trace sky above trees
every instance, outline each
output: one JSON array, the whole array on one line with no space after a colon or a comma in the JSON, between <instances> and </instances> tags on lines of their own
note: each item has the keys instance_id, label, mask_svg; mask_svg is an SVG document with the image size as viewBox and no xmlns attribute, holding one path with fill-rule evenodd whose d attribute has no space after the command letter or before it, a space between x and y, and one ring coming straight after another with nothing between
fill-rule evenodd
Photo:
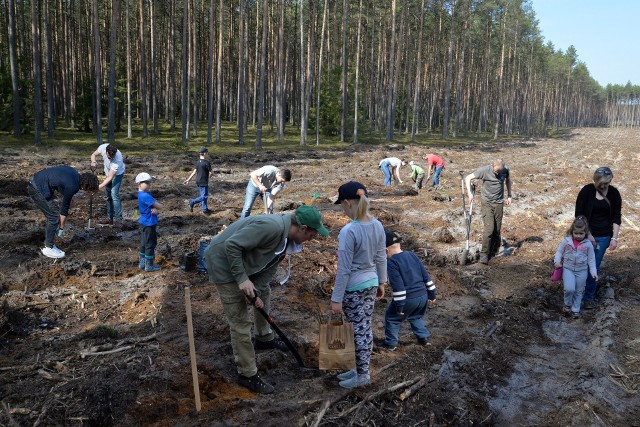
<instances>
[{"instance_id":1,"label":"sky above trees","mask_svg":"<svg viewBox=\"0 0 640 427\"><path fill-rule=\"evenodd\" d=\"M530 0L539 22L539 27L546 41L551 41L556 48L565 51L571 44L576 48L579 60L586 64L592 77L603 87L610 83L624 85L629 81L636 85L640 84L640 46L637 20L640 15L640 0Z\"/></svg>"}]
</instances>

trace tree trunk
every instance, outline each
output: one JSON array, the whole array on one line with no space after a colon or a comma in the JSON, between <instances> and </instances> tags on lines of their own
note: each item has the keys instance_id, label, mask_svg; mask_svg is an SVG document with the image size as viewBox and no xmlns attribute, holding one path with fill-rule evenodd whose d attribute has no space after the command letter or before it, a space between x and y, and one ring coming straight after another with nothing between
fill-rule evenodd
<instances>
[{"instance_id":1,"label":"tree trunk","mask_svg":"<svg viewBox=\"0 0 640 427\"><path fill-rule=\"evenodd\" d=\"M188 109L189 111L188 92L188 34L189 30L188 11L189 7L188 4L188 0L183 0L183 15L182 60L182 94L181 101L182 123L182 142L186 144L190 137L189 132Z\"/></svg>"},{"instance_id":2,"label":"tree trunk","mask_svg":"<svg viewBox=\"0 0 640 427\"><path fill-rule=\"evenodd\" d=\"M151 1L149 3L150 33L150 53L151 59L150 74L150 92L153 133L156 135L159 133L158 114L157 89L156 78L156 51L157 47L156 34L156 28L157 22L155 14L155 2Z\"/></svg>"},{"instance_id":3,"label":"tree trunk","mask_svg":"<svg viewBox=\"0 0 640 427\"><path fill-rule=\"evenodd\" d=\"M197 136L197 131L198 109L199 99L197 95L198 88L197 73L197 65L198 61L197 52L196 23L196 11L195 4L192 2L190 20L192 24L190 34L191 38L190 61L190 70L191 75L189 80L193 82L193 93L191 96L193 100L193 120L192 133L194 137Z\"/></svg>"},{"instance_id":4,"label":"tree trunk","mask_svg":"<svg viewBox=\"0 0 640 427\"><path fill-rule=\"evenodd\" d=\"M321 88L322 74L323 54L325 34L325 30L327 11L327 0L324 0L323 17L321 33L321 40L320 47L318 68L317 85L316 89L317 93L316 106L316 145L319 145L320 121L320 102Z\"/></svg>"},{"instance_id":5,"label":"tree trunk","mask_svg":"<svg viewBox=\"0 0 640 427\"><path fill-rule=\"evenodd\" d=\"M347 102L347 92L348 88L347 83L347 54L346 50L347 38L347 20L348 4L347 0L343 0L342 29L342 35L341 58L342 65L341 74L341 116L340 139L341 143L345 141L345 133Z\"/></svg>"},{"instance_id":6,"label":"tree trunk","mask_svg":"<svg viewBox=\"0 0 640 427\"><path fill-rule=\"evenodd\" d=\"M268 14L268 0L263 0L262 9L262 33L260 67L259 89L257 118L256 141L256 149L262 149L262 133L265 98L265 88L266 66L266 52L267 36Z\"/></svg>"},{"instance_id":7,"label":"tree trunk","mask_svg":"<svg viewBox=\"0 0 640 427\"><path fill-rule=\"evenodd\" d=\"M244 120L245 116L244 103L245 99L244 92L246 90L245 85L245 69L246 65L245 58L245 39L244 34L245 30L246 10L246 0L240 0L240 15L238 45L238 94L237 98L238 106L237 110L238 136L238 145L244 145L244 133L245 127Z\"/></svg>"},{"instance_id":8,"label":"tree trunk","mask_svg":"<svg viewBox=\"0 0 640 427\"><path fill-rule=\"evenodd\" d=\"M305 83L305 70L304 47L304 26L303 1L300 1L300 8L299 20L300 26L300 74L299 78L300 82L300 145L306 145L306 132L305 109L305 102L306 98L305 91L306 90Z\"/></svg>"},{"instance_id":9,"label":"tree trunk","mask_svg":"<svg viewBox=\"0 0 640 427\"><path fill-rule=\"evenodd\" d=\"M115 98L116 76L116 55L117 33L119 27L120 5L120 0L112 0L112 5L110 35L110 58L108 98L108 142L115 142ZM130 51L127 51L127 55L129 55Z\"/></svg>"},{"instance_id":10,"label":"tree trunk","mask_svg":"<svg viewBox=\"0 0 640 427\"><path fill-rule=\"evenodd\" d=\"M452 81L453 54L455 14L455 0L451 0L451 17L448 48L445 89L443 119L442 134L442 139L446 139L448 135L450 100Z\"/></svg>"},{"instance_id":11,"label":"tree trunk","mask_svg":"<svg viewBox=\"0 0 640 427\"><path fill-rule=\"evenodd\" d=\"M140 41L140 50L139 54L140 64L140 87L141 107L143 134L144 138L148 136L148 113L147 80L147 74L145 50L144 23L144 0L139 0L139 19Z\"/></svg>"},{"instance_id":12,"label":"tree trunk","mask_svg":"<svg viewBox=\"0 0 640 427\"><path fill-rule=\"evenodd\" d=\"M219 9L219 25L218 44L217 67L217 87L216 94L217 92L216 107L216 131L215 142L221 142L221 110L222 88L222 65L223 43L223 25L224 11L223 0L220 0Z\"/></svg>"},{"instance_id":13,"label":"tree trunk","mask_svg":"<svg viewBox=\"0 0 640 427\"><path fill-rule=\"evenodd\" d=\"M412 125L411 132L411 141L415 143L415 136L418 130L417 119L417 112L419 109L419 98L421 83L422 55L422 44L423 34L424 18L425 0L422 0L421 4L420 21L420 29L418 39L418 48L416 66L416 73L413 103Z\"/></svg>"},{"instance_id":14,"label":"tree trunk","mask_svg":"<svg viewBox=\"0 0 640 427\"><path fill-rule=\"evenodd\" d=\"M54 109L55 103L53 76L53 68L52 41L50 24L49 1L44 1L44 24L46 48L46 88L47 96L48 138L52 138L54 135L55 111Z\"/></svg>"},{"instance_id":15,"label":"tree trunk","mask_svg":"<svg viewBox=\"0 0 640 427\"><path fill-rule=\"evenodd\" d=\"M39 37L37 1L33 1L31 5L31 21L33 64L33 76L34 98L34 117L35 121L34 132L34 141L36 145L42 145L41 133L43 126L42 95L41 70Z\"/></svg>"},{"instance_id":16,"label":"tree trunk","mask_svg":"<svg viewBox=\"0 0 640 427\"><path fill-rule=\"evenodd\" d=\"M500 120L500 116L502 104L502 88L503 82L504 60L505 43L506 33L506 27L507 9L506 5L503 12L502 23L502 31L501 50L500 63L498 71L497 93L496 100L495 112L494 121L494 140L497 139L499 130Z\"/></svg>"},{"instance_id":17,"label":"tree trunk","mask_svg":"<svg viewBox=\"0 0 640 427\"><path fill-rule=\"evenodd\" d=\"M21 133L21 112L19 88L18 68L16 50L16 35L15 12L15 0L9 0L8 6L9 10L9 49L12 89L13 113L13 133L17 138Z\"/></svg>"},{"instance_id":18,"label":"tree trunk","mask_svg":"<svg viewBox=\"0 0 640 427\"><path fill-rule=\"evenodd\" d=\"M126 41L126 53L127 95L127 136L129 139L132 138L132 119L131 96L131 60L130 31L129 3L129 0L126 0L126 21L125 25Z\"/></svg>"},{"instance_id":19,"label":"tree trunk","mask_svg":"<svg viewBox=\"0 0 640 427\"><path fill-rule=\"evenodd\" d=\"M102 95L101 76L101 58L100 29L100 25L98 4L98 0L93 0L93 18L94 54L95 76L95 92L96 130L96 136L98 145L102 144L102 127L101 104Z\"/></svg>"},{"instance_id":20,"label":"tree trunk","mask_svg":"<svg viewBox=\"0 0 640 427\"><path fill-rule=\"evenodd\" d=\"M394 97L394 86L395 78L394 74L395 56L395 37L396 15L396 0L392 0L391 11L391 17L392 23L391 23L390 46L388 79L387 110L387 118L386 141L392 141L393 137L395 118L394 106L392 101Z\"/></svg>"},{"instance_id":21,"label":"tree trunk","mask_svg":"<svg viewBox=\"0 0 640 427\"><path fill-rule=\"evenodd\" d=\"M214 23L215 15L215 0L210 0L209 21L209 62L208 85L207 108L207 144L210 145L213 143L213 101L214 89L213 91L214 83L214 56L215 50L214 46L215 38L215 27Z\"/></svg>"},{"instance_id":22,"label":"tree trunk","mask_svg":"<svg viewBox=\"0 0 640 427\"><path fill-rule=\"evenodd\" d=\"M284 137L284 123L285 119L284 114L284 99L285 69L284 71L285 63L284 36L284 0L279 0L279 23L278 46L278 66L276 96L276 118L277 138L280 142Z\"/></svg>"},{"instance_id":23,"label":"tree trunk","mask_svg":"<svg viewBox=\"0 0 640 427\"><path fill-rule=\"evenodd\" d=\"M356 52L355 80L354 107L354 119L353 142L357 144L358 142L358 99L359 77L361 41L361 30L362 8L362 0L359 1L357 33Z\"/></svg>"}]
</instances>

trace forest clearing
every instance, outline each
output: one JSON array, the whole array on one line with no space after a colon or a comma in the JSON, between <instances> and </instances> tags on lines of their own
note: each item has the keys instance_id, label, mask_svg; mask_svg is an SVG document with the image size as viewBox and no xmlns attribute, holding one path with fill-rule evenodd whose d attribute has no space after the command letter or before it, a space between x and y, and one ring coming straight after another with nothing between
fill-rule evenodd
<instances>
[{"instance_id":1,"label":"forest clearing","mask_svg":"<svg viewBox=\"0 0 640 427\"><path fill-rule=\"evenodd\" d=\"M56 261L41 256L44 218L26 194L26 182L35 171L60 163L60 153L77 169L88 169L88 159L56 147L45 149L15 145L1 150L0 198L0 424L15 426L40 425L144 426L243 425L285 426L384 425L523 425L638 426L640 418L640 309L640 282L637 264L640 253L640 192L636 185L640 131L633 129L578 128L554 139L523 139L431 145L353 145L321 150L275 150L211 155L214 174L210 183L209 216L190 212L185 201L197 194L195 185L182 185L197 156L195 151L128 154L126 143L121 144L127 169L122 187L125 223L121 229L106 227L87 232L88 196L79 194L73 200L66 236L58 241L67 258ZM430 347L417 346L405 323L397 351L373 350L371 386L346 391L338 386L334 373L318 371L318 315L326 311L336 269L337 233L348 220L332 201L339 185L355 178L368 187L374 216L403 237L403 247L419 254L435 281L439 300L425 317L432 335ZM215 234L239 216L249 172L267 163L291 169L294 177L276 204L276 214L307 203L319 209L332 236L307 241L301 254L293 256L291 278L285 285L272 285L272 316L301 354L307 368L298 367L292 355L274 350L257 352L259 374L277 388L273 395L258 395L236 385L229 331L215 287L201 274L179 269L182 254L196 250L201 237ZM576 195L598 166L610 166L623 199L623 219L618 250L607 252L600 277L599 305L576 320L562 316L562 283L551 283L552 257L573 217ZM503 158L512 172L514 199L503 220L504 251L487 265L457 263L466 241L459 171L470 172L498 157ZM151 192L165 207L159 218L157 258L163 270L155 273L141 272L137 266L139 235L134 177L143 170L155 176ZM419 161L426 152L435 152L447 161L438 191L413 191L406 167L402 169L403 184L384 188L378 162L389 155ZM199 384L202 411L196 412L191 376L184 287L190 288ZM482 225L477 205L472 219L471 254L477 253ZM375 304L374 335L381 339L386 299ZM93 201L97 216L105 215L102 194Z\"/></svg>"}]
</instances>

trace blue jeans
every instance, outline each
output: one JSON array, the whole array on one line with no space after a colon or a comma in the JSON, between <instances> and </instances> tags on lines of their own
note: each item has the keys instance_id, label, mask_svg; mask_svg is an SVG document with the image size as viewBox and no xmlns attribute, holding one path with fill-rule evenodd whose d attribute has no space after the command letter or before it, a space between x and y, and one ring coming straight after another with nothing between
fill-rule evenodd
<instances>
[{"instance_id":1,"label":"blue jeans","mask_svg":"<svg viewBox=\"0 0 640 427\"><path fill-rule=\"evenodd\" d=\"M391 176L390 166L389 162L383 162L380 166L381 169L385 176L384 183L385 186L390 186L391 184L392 174Z\"/></svg>"},{"instance_id":2,"label":"blue jeans","mask_svg":"<svg viewBox=\"0 0 640 427\"><path fill-rule=\"evenodd\" d=\"M404 307L404 315L399 315L395 304L391 303L387 308L385 314L385 344L392 345L397 345L398 341L398 333L401 325L404 320L408 320L413 332L418 339L425 339L429 337L430 333L426 327L423 318L427 310L428 304L428 297L426 294L418 298L406 299Z\"/></svg>"},{"instance_id":3,"label":"blue jeans","mask_svg":"<svg viewBox=\"0 0 640 427\"><path fill-rule=\"evenodd\" d=\"M199 197L195 198L191 200L191 204L195 204L202 203L202 211L205 212L208 210L207 199L208 201L208 186L200 186L198 187L199 191Z\"/></svg>"},{"instance_id":4,"label":"blue jeans","mask_svg":"<svg viewBox=\"0 0 640 427\"><path fill-rule=\"evenodd\" d=\"M261 198L265 197L258 187L254 185L252 180L250 179L247 185L244 205L241 214L241 218L250 216L253 205L257 197L260 196Z\"/></svg>"},{"instance_id":5,"label":"blue jeans","mask_svg":"<svg viewBox=\"0 0 640 427\"><path fill-rule=\"evenodd\" d=\"M433 179L433 186L435 186L439 185L439 178L442 171L443 167L439 166L440 167L436 167L434 172Z\"/></svg>"},{"instance_id":6,"label":"blue jeans","mask_svg":"<svg viewBox=\"0 0 640 427\"><path fill-rule=\"evenodd\" d=\"M609 246L611 238L609 235L604 237L594 237L596 242L595 255L596 265L596 269L599 276L600 272L600 267L601 263L606 251ZM593 301L595 296L597 283L595 279L589 274L587 278L583 301Z\"/></svg>"},{"instance_id":7,"label":"blue jeans","mask_svg":"<svg viewBox=\"0 0 640 427\"><path fill-rule=\"evenodd\" d=\"M105 186L105 190L107 198L107 209L108 217L113 220L113 219L117 220L122 221L122 206L119 192L121 184L123 178L123 174L117 175Z\"/></svg>"}]
</instances>

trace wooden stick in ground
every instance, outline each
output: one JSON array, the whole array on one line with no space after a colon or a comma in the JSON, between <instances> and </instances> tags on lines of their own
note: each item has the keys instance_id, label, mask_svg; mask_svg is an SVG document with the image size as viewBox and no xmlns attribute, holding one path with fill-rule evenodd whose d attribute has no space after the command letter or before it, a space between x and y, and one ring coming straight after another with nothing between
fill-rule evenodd
<instances>
[{"instance_id":1,"label":"wooden stick in ground","mask_svg":"<svg viewBox=\"0 0 640 427\"><path fill-rule=\"evenodd\" d=\"M427 378L423 376L423 378L413 385L405 390L400 396L400 400L403 401L414 394L421 388L425 386L427 382Z\"/></svg>"},{"instance_id":2,"label":"wooden stick in ground","mask_svg":"<svg viewBox=\"0 0 640 427\"><path fill-rule=\"evenodd\" d=\"M190 299L190 288L185 286L185 302L187 321L189 345L190 352L191 368L194 391L196 409L199 413L201 407L197 368L194 338Z\"/></svg>"}]
</instances>

